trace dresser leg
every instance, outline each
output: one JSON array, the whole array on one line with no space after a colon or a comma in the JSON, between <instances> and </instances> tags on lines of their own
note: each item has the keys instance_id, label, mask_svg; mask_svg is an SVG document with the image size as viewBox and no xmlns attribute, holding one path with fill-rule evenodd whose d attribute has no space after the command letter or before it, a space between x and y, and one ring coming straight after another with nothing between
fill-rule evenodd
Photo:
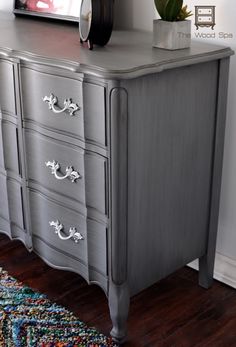
<instances>
[{"instance_id":1,"label":"dresser leg","mask_svg":"<svg viewBox=\"0 0 236 347\"><path fill-rule=\"evenodd\" d=\"M112 283L109 287L109 303L110 315L113 325L113 327L111 331L111 335L114 341L122 344L125 340L127 335L127 322L129 310L130 297L129 294L128 285L126 284L120 285L116 285Z\"/></svg>"},{"instance_id":2,"label":"dresser leg","mask_svg":"<svg viewBox=\"0 0 236 347\"><path fill-rule=\"evenodd\" d=\"M204 255L203 257L199 258L199 285L207 289L211 287L213 283L214 264L215 257L214 256Z\"/></svg>"}]
</instances>

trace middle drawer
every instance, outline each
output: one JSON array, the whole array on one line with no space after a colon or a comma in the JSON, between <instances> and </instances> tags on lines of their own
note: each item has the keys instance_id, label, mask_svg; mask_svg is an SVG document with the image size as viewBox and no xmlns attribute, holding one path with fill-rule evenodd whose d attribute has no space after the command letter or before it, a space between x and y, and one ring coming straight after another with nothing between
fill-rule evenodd
<instances>
[{"instance_id":1,"label":"middle drawer","mask_svg":"<svg viewBox=\"0 0 236 347\"><path fill-rule=\"evenodd\" d=\"M42 187L78 201L87 207L93 208L103 214L107 214L107 203L106 199L107 185L106 179L107 159L90 151L86 151L78 147L72 146L30 130L24 129L27 164L27 177L29 184L36 183L42 185Z\"/></svg>"}]
</instances>

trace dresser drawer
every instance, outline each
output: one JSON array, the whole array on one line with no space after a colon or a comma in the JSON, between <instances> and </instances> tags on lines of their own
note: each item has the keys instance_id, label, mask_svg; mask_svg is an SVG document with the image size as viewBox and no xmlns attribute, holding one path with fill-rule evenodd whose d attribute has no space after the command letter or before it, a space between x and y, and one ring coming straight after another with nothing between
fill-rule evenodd
<instances>
[{"instance_id":1,"label":"dresser drawer","mask_svg":"<svg viewBox=\"0 0 236 347\"><path fill-rule=\"evenodd\" d=\"M35 181L47 189L76 200L80 202L84 205L95 209L103 214L107 214L106 193L107 189L106 176L106 158L89 151L85 151L79 147L73 147L29 130L25 130L25 137L27 164L27 176L30 183ZM71 172L67 171L66 167L72 167ZM56 171L56 165L61 167Z\"/></svg>"},{"instance_id":2,"label":"dresser drawer","mask_svg":"<svg viewBox=\"0 0 236 347\"><path fill-rule=\"evenodd\" d=\"M7 112L14 115L16 114L15 97L14 75L14 68L12 63L0 59L0 110Z\"/></svg>"},{"instance_id":3,"label":"dresser drawer","mask_svg":"<svg viewBox=\"0 0 236 347\"><path fill-rule=\"evenodd\" d=\"M22 188L20 184L14 180L12 179L8 179L7 181L8 197L9 210L10 220L13 228L14 226L23 231L25 229L24 220L23 203Z\"/></svg>"},{"instance_id":4,"label":"dresser drawer","mask_svg":"<svg viewBox=\"0 0 236 347\"><path fill-rule=\"evenodd\" d=\"M79 261L87 267L91 267L105 275L107 274L107 242L106 227L98 222L88 219L80 213L73 211L65 206L56 203L45 196L30 190L29 195L31 219L31 223L33 238L35 237L39 238L42 242L58 252L58 255L53 262L55 265L60 261L59 257L67 256Z\"/></svg>"},{"instance_id":5,"label":"dresser drawer","mask_svg":"<svg viewBox=\"0 0 236 347\"><path fill-rule=\"evenodd\" d=\"M54 203L42 195L34 192L30 192L30 204L31 222L32 234L41 238L45 242L57 249L72 256L86 264L88 259L87 252L87 230L86 219L83 215L74 212L67 208ZM70 228L76 228L77 232L82 235L83 239L76 242L74 238L67 240L60 239L60 236L65 237L69 235ZM50 226L50 223L59 221L63 227L59 234L56 234L56 226Z\"/></svg>"},{"instance_id":6,"label":"dresser drawer","mask_svg":"<svg viewBox=\"0 0 236 347\"><path fill-rule=\"evenodd\" d=\"M200 15L211 15L213 14L213 10L210 8L200 8L197 10L197 14Z\"/></svg>"},{"instance_id":7,"label":"dresser drawer","mask_svg":"<svg viewBox=\"0 0 236 347\"><path fill-rule=\"evenodd\" d=\"M2 124L3 122L1 118L1 114L0 116L0 169L1 169L5 170L4 155L3 140L3 135L4 137L3 130L3 124Z\"/></svg>"},{"instance_id":8,"label":"dresser drawer","mask_svg":"<svg viewBox=\"0 0 236 347\"><path fill-rule=\"evenodd\" d=\"M73 79L45 73L23 67L21 71L21 77L22 89L26 92L22 95L23 100L24 120L36 122L47 128L76 137L82 140L86 140L104 147L106 143L105 124L105 88L101 86L88 83Z\"/></svg>"},{"instance_id":9,"label":"dresser drawer","mask_svg":"<svg viewBox=\"0 0 236 347\"><path fill-rule=\"evenodd\" d=\"M201 23L205 23L209 24L207 23L211 24L213 19L212 18L211 16L207 17L209 16L198 16L198 22Z\"/></svg>"},{"instance_id":10,"label":"dresser drawer","mask_svg":"<svg viewBox=\"0 0 236 347\"><path fill-rule=\"evenodd\" d=\"M9 217L8 202L7 185L7 179L5 175L2 175L0 172L0 217L7 221L9 221ZM1 230L1 225L0 228Z\"/></svg>"},{"instance_id":11,"label":"dresser drawer","mask_svg":"<svg viewBox=\"0 0 236 347\"><path fill-rule=\"evenodd\" d=\"M2 130L3 143L4 161L5 169L13 172L17 174L20 174L19 156L18 145L18 130L15 124L5 120L3 120L2 122L2 126L3 132ZM1 159L0 162L1 164Z\"/></svg>"}]
</instances>

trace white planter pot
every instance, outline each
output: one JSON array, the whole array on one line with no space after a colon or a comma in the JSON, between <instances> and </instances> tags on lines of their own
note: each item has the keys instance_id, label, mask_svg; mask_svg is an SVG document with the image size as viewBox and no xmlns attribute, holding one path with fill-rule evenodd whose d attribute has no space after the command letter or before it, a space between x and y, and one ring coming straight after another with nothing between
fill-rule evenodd
<instances>
[{"instance_id":1,"label":"white planter pot","mask_svg":"<svg viewBox=\"0 0 236 347\"><path fill-rule=\"evenodd\" d=\"M169 22L158 19L153 21L153 47L156 47L170 50L174 50L186 48L190 47L191 41L191 20L187 20L174 22Z\"/></svg>"}]
</instances>

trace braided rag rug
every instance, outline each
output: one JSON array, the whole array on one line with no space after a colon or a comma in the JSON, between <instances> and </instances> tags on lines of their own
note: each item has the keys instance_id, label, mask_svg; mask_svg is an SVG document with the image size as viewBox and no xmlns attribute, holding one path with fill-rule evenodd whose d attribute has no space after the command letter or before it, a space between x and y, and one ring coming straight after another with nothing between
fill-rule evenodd
<instances>
[{"instance_id":1,"label":"braided rag rug","mask_svg":"<svg viewBox=\"0 0 236 347\"><path fill-rule=\"evenodd\" d=\"M101 334L93 328L88 327L70 312L61 306L51 302L46 296L36 292L29 288L10 276L0 268L0 347L93 347L117 347L111 339Z\"/></svg>"}]
</instances>

